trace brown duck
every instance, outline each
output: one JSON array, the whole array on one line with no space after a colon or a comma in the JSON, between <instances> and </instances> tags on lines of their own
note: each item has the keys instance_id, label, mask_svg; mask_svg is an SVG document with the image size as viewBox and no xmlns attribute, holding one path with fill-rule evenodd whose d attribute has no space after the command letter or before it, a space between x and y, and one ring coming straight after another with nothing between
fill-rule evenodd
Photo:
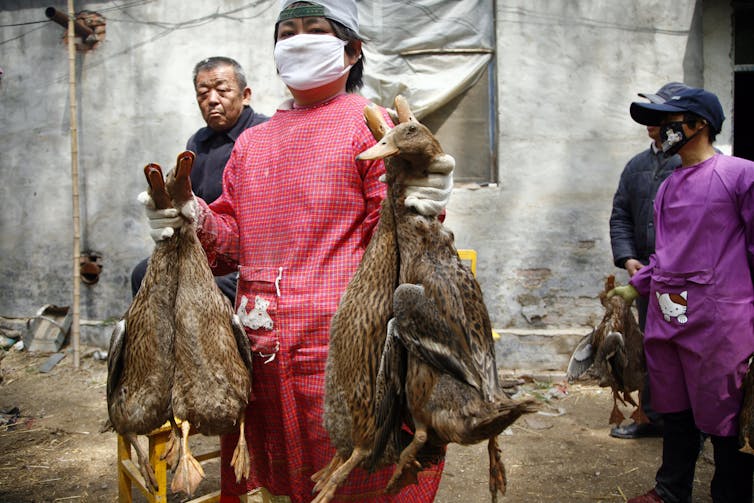
<instances>
[{"instance_id":1,"label":"brown duck","mask_svg":"<svg viewBox=\"0 0 754 503\"><path fill-rule=\"evenodd\" d=\"M191 428L207 436L239 432L239 439L231 462L237 481L249 476L250 461L244 433L246 408L251 394L251 371L252 359L248 338L229 301L217 287L205 254L197 238L194 216L190 214L193 197L189 178L195 155L188 151L179 155L176 170L168 175L166 185L173 204L190 223L186 223L179 229L177 237L177 275L179 279L176 290L174 309L175 339L174 346L175 368L172 392L172 408L176 416L182 420L180 456L171 487L174 492L182 491L192 495L204 475L201 466L191 454L188 445L188 436Z\"/></svg>"},{"instance_id":2,"label":"brown duck","mask_svg":"<svg viewBox=\"0 0 754 503\"><path fill-rule=\"evenodd\" d=\"M615 287L614 274L605 279L604 290L598 295L606 312L599 325L579 342L570 359L567 374L568 379L573 380L585 374L597 378L600 386L611 388L613 395L613 407L609 422L619 426L625 418L618 406L619 400L623 405L630 404L636 407L630 418L640 424L649 422L641 407L641 392L645 383L646 367L643 345L643 334L634 315L630 304L618 295L608 298L607 293ZM638 391L638 404L631 396L632 391Z\"/></svg>"},{"instance_id":3,"label":"brown duck","mask_svg":"<svg viewBox=\"0 0 754 503\"><path fill-rule=\"evenodd\" d=\"M174 371L173 345L174 329L173 307L177 290L177 237L170 237L157 243L149 261L142 285L123 318L117 325L111 337L108 358L107 396L109 425L136 450L139 468L145 481L154 491L158 489L154 471L149 462L147 453L136 440L136 435L145 435L158 428L173 418L171 399ZM170 208L170 199L165 189L162 173L159 166L150 164L143 168L150 188L149 191L157 209Z\"/></svg>"},{"instance_id":4,"label":"brown duck","mask_svg":"<svg viewBox=\"0 0 754 503\"><path fill-rule=\"evenodd\" d=\"M415 474L427 464L437 460L448 443L472 444L487 439L490 468L490 489L493 501L507 486L496 436L523 414L534 410L531 402L516 402L507 397L499 386L491 326L478 283L456 254L453 235L436 217L425 217L404 205L406 180L436 173L448 174L453 160L445 155L433 135L413 117L406 101L398 96L395 103L400 124L391 130L376 107L365 109L365 118L378 143L360 155L359 159L386 158L386 180L389 192L381 210L379 227L333 318L326 375L325 422L338 453L330 464L314 476L320 493L315 501L329 501L355 465L373 468L395 463L395 471L385 491L394 493L417 479ZM404 422L415 433L407 439L403 432Z\"/></svg>"}]
</instances>

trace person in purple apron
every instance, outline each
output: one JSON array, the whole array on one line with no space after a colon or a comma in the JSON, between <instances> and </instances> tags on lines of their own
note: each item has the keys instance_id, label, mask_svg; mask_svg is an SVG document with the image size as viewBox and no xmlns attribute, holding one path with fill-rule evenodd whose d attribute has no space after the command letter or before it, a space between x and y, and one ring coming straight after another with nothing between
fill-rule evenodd
<instances>
[{"instance_id":1,"label":"person in purple apron","mask_svg":"<svg viewBox=\"0 0 754 503\"><path fill-rule=\"evenodd\" d=\"M712 145L722 126L724 116L721 104L715 95L703 89L691 88L678 92L663 104L633 102L630 108L631 117L642 125L660 125L663 151L670 155L678 153L683 161L659 188L654 204L656 245L648 263L631 278L629 285L618 287L607 294L632 300L641 294L649 299L644 343L654 409L661 413L664 421L662 463L657 474L655 487L644 495L629 499L629 503L656 502L691 502L695 467L700 447L700 432L709 434L714 450L715 470L711 485L712 502L751 502L754 456L737 451L738 418L742 401L742 382L754 349L754 290L751 267L754 262L754 162L717 153Z\"/></svg>"}]
</instances>

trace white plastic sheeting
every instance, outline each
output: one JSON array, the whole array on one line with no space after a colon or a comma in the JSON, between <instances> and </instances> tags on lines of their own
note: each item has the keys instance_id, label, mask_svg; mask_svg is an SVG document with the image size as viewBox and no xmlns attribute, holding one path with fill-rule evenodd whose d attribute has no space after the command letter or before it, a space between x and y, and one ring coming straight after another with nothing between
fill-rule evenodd
<instances>
[{"instance_id":1,"label":"white plastic sheeting","mask_svg":"<svg viewBox=\"0 0 754 503\"><path fill-rule=\"evenodd\" d=\"M419 119L438 109L471 87L487 69L495 44L493 0L358 0L361 33L366 39L364 50L366 61L365 83L362 94L369 99L384 106L391 106L396 95L401 94L408 98L414 113Z\"/></svg>"}]
</instances>

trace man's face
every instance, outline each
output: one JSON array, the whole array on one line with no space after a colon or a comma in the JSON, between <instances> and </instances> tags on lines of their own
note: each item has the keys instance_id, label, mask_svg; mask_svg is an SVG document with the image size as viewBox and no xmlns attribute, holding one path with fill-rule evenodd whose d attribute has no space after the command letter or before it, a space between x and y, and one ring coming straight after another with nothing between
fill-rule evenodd
<instances>
[{"instance_id":1,"label":"man's face","mask_svg":"<svg viewBox=\"0 0 754 503\"><path fill-rule=\"evenodd\" d=\"M646 127L649 138L651 138L659 147L660 139L660 127L658 126L648 126Z\"/></svg>"},{"instance_id":2,"label":"man's face","mask_svg":"<svg viewBox=\"0 0 754 503\"><path fill-rule=\"evenodd\" d=\"M243 110L244 105L248 105L251 97L251 88L239 89L232 66L222 65L209 70L200 71L196 77L195 86L197 101L204 119L208 126L215 131L222 132L230 129L235 125Z\"/></svg>"}]
</instances>

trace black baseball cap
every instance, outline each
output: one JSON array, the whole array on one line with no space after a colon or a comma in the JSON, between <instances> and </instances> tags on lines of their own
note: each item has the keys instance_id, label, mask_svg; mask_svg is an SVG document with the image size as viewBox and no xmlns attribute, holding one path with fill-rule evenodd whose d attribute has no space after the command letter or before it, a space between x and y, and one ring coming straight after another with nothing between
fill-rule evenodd
<instances>
[{"instance_id":1,"label":"black baseball cap","mask_svg":"<svg viewBox=\"0 0 754 503\"><path fill-rule=\"evenodd\" d=\"M720 133L725 116L719 100L715 94L700 88L688 88L679 91L663 103L645 103L633 102L630 107L631 117L637 122L644 125L653 126L659 125L668 113L692 113L706 119L715 134Z\"/></svg>"}]
</instances>

